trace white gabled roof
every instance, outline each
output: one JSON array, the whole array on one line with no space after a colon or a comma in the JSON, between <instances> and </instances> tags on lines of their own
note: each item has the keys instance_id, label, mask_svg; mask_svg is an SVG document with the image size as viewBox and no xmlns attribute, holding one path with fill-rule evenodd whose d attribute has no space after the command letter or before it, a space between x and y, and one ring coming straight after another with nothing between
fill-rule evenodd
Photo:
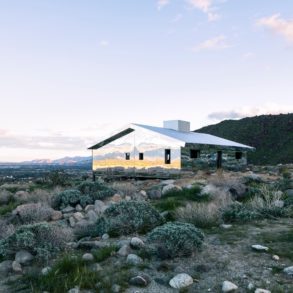
<instances>
[{"instance_id":1,"label":"white gabled roof","mask_svg":"<svg viewBox=\"0 0 293 293\"><path fill-rule=\"evenodd\" d=\"M156 132L161 134L181 141L185 143L203 144L212 145L217 145L222 146L233 147L246 148L251 150L255 149L253 147L242 144L219 137L212 135L203 133L191 132L183 132L171 129L164 128L160 127L157 127L133 123L133 125L144 128L148 130Z\"/></svg>"}]
</instances>

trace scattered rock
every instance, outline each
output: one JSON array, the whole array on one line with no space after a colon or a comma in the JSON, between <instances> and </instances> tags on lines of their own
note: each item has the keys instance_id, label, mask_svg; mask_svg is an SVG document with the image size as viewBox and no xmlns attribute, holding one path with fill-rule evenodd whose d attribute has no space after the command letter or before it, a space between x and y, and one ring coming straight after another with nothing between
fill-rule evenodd
<instances>
[{"instance_id":1,"label":"scattered rock","mask_svg":"<svg viewBox=\"0 0 293 293\"><path fill-rule=\"evenodd\" d=\"M271 293L271 291L265 289L259 288L258 287L255 291L255 293Z\"/></svg>"},{"instance_id":2,"label":"scattered rock","mask_svg":"<svg viewBox=\"0 0 293 293\"><path fill-rule=\"evenodd\" d=\"M148 190L147 193L149 199L160 199L162 195L162 193L161 189L157 188L152 188Z\"/></svg>"},{"instance_id":3,"label":"scattered rock","mask_svg":"<svg viewBox=\"0 0 293 293\"><path fill-rule=\"evenodd\" d=\"M84 255L83 253L82 259L85 261L93 261L94 260L94 256L90 253L85 253Z\"/></svg>"},{"instance_id":4,"label":"scattered rock","mask_svg":"<svg viewBox=\"0 0 293 293\"><path fill-rule=\"evenodd\" d=\"M126 197L125 195L125 200L128 201L132 200L131 199L131 197L127 195Z\"/></svg>"},{"instance_id":5,"label":"scattered rock","mask_svg":"<svg viewBox=\"0 0 293 293\"><path fill-rule=\"evenodd\" d=\"M247 287L248 290L253 290L255 286L254 285L254 284L250 282Z\"/></svg>"},{"instance_id":6,"label":"scattered rock","mask_svg":"<svg viewBox=\"0 0 293 293\"><path fill-rule=\"evenodd\" d=\"M277 200L273 202L273 204L274 206L279 208L283 208L285 203L284 202L283 200Z\"/></svg>"},{"instance_id":7,"label":"scattered rock","mask_svg":"<svg viewBox=\"0 0 293 293\"><path fill-rule=\"evenodd\" d=\"M106 233L102 235L102 240L108 240L110 238L109 234Z\"/></svg>"},{"instance_id":8,"label":"scattered rock","mask_svg":"<svg viewBox=\"0 0 293 293\"><path fill-rule=\"evenodd\" d=\"M141 258L135 254L130 254L128 255L126 260L127 264L134 265L138 265L142 263L143 263L143 262L142 258Z\"/></svg>"},{"instance_id":9,"label":"scattered rock","mask_svg":"<svg viewBox=\"0 0 293 293\"><path fill-rule=\"evenodd\" d=\"M99 263L95 263L91 265L89 266L91 267L89 267L91 271L96 272L102 271L103 269Z\"/></svg>"},{"instance_id":10,"label":"scattered rock","mask_svg":"<svg viewBox=\"0 0 293 293\"><path fill-rule=\"evenodd\" d=\"M139 193L140 195L146 198L147 196L147 194L145 190L141 190Z\"/></svg>"},{"instance_id":11,"label":"scattered rock","mask_svg":"<svg viewBox=\"0 0 293 293\"><path fill-rule=\"evenodd\" d=\"M19 251L18 251L15 256L15 261L19 263L20 264L26 265L27 264L31 261L32 261L34 257L33 256L30 252L23 250Z\"/></svg>"},{"instance_id":12,"label":"scattered rock","mask_svg":"<svg viewBox=\"0 0 293 293\"><path fill-rule=\"evenodd\" d=\"M230 224L221 224L220 227L224 229L228 229L232 228L232 225Z\"/></svg>"},{"instance_id":13,"label":"scattered rock","mask_svg":"<svg viewBox=\"0 0 293 293\"><path fill-rule=\"evenodd\" d=\"M148 276L144 274L141 274L131 278L129 282L129 284L140 287L147 287L149 285L150 281L150 280L149 276Z\"/></svg>"},{"instance_id":14,"label":"scattered rock","mask_svg":"<svg viewBox=\"0 0 293 293\"><path fill-rule=\"evenodd\" d=\"M107 207L104 202L100 200L96 200L94 206L94 211L98 214L102 214L105 210Z\"/></svg>"},{"instance_id":15,"label":"scattered rock","mask_svg":"<svg viewBox=\"0 0 293 293\"><path fill-rule=\"evenodd\" d=\"M63 210L62 208L62 213L73 213L75 210L76 209L71 206L69 206L65 207Z\"/></svg>"},{"instance_id":16,"label":"scattered rock","mask_svg":"<svg viewBox=\"0 0 293 293\"><path fill-rule=\"evenodd\" d=\"M230 292L234 291L238 289L238 286L233 283L229 281L224 281L222 285L222 292Z\"/></svg>"},{"instance_id":17,"label":"scattered rock","mask_svg":"<svg viewBox=\"0 0 293 293\"><path fill-rule=\"evenodd\" d=\"M62 219L63 216L61 211L59 211L53 210L51 216L51 220L53 221L57 221L61 219Z\"/></svg>"},{"instance_id":18,"label":"scattered rock","mask_svg":"<svg viewBox=\"0 0 293 293\"><path fill-rule=\"evenodd\" d=\"M117 254L121 256L126 256L130 254L131 250L128 244L124 244L118 251Z\"/></svg>"},{"instance_id":19,"label":"scattered rock","mask_svg":"<svg viewBox=\"0 0 293 293\"><path fill-rule=\"evenodd\" d=\"M75 224L75 220L73 216L72 215L69 219L69 223L70 227L74 228L76 223Z\"/></svg>"},{"instance_id":20,"label":"scattered rock","mask_svg":"<svg viewBox=\"0 0 293 293\"><path fill-rule=\"evenodd\" d=\"M13 261L12 264L12 270L16 273L20 273L22 272L22 268L20 263L16 261Z\"/></svg>"},{"instance_id":21,"label":"scattered rock","mask_svg":"<svg viewBox=\"0 0 293 293\"><path fill-rule=\"evenodd\" d=\"M41 270L42 275L46 275L53 269L49 266L45 267Z\"/></svg>"},{"instance_id":22,"label":"scattered rock","mask_svg":"<svg viewBox=\"0 0 293 293\"><path fill-rule=\"evenodd\" d=\"M268 247L257 244L255 245L250 246L253 247L251 248L257 251L261 251L259 252L263 251L267 251L270 249Z\"/></svg>"},{"instance_id":23,"label":"scattered rock","mask_svg":"<svg viewBox=\"0 0 293 293\"><path fill-rule=\"evenodd\" d=\"M178 289L184 288L193 284L193 280L191 276L185 273L180 273L174 277L169 281L169 285L173 288Z\"/></svg>"},{"instance_id":24,"label":"scattered rock","mask_svg":"<svg viewBox=\"0 0 293 293\"><path fill-rule=\"evenodd\" d=\"M289 266L291 267L286 267L284 270L285 273L289 275L293 275L293 266Z\"/></svg>"},{"instance_id":25,"label":"scattered rock","mask_svg":"<svg viewBox=\"0 0 293 293\"><path fill-rule=\"evenodd\" d=\"M81 292L79 288L75 287L77 288L73 288L67 291L69 292L66 293L80 293Z\"/></svg>"},{"instance_id":26,"label":"scattered rock","mask_svg":"<svg viewBox=\"0 0 293 293\"><path fill-rule=\"evenodd\" d=\"M281 259L280 258L278 255L274 255L273 254L272 259L277 261Z\"/></svg>"},{"instance_id":27,"label":"scattered rock","mask_svg":"<svg viewBox=\"0 0 293 293\"><path fill-rule=\"evenodd\" d=\"M73 215L73 216L76 221L80 221L80 220L84 219L84 215L80 212L75 212Z\"/></svg>"},{"instance_id":28,"label":"scattered rock","mask_svg":"<svg viewBox=\"0 0 293 293\"><path fill-rule=\"evenodd\" d=\"M7 260L0 263L0 275L7 276L12 270L12 262L11 260Z\"/></svg>"},{"instance_id":29,"label":"scattered rock","mask_svg":"<svg viewBox=\"0 0 293 293\"><path fill-rule=\"evenodd\" d=\"M293 197L293 189L287 189L285 192L288 197Z\"/></svg>"},{"instance_id":30,"label":"scattered rock","mask_svg":"<svg viewBox=\"0 0 293 293\"><path fill-rule=\"evenodd\" d=\"M164 186L162 190L162 195L166 194L167 192L174 191L181 191L182 189L181 187L176 185L170 184L165 186Z\"/></svg>"},{"instance_id":31,"label":"scattered rock","mask_svg":"<svg viewBox=\"0 0 293 293\"><path fill-rule=\"evenodd\" d=\"M118 202L122 200L122 199L121 195L117 193L118 194L114 194L111 198L110 200L114 202Z\"/></svg>"},{"instance_id":32,"label":"scattered rock","mask_svg":"<svg viewBox=\"0 0 293 293\"><path fill-rule=\"evenodd\" d=\"M122 292L121 291L121 286L117 284L113 284L111 288L111 292L116 293Z\"/></svg>"},{"instance_id":33,"label":"scattered rock","mask_svg":"<svg viewBox=\"0 0 293 293\"><path fill-rule=\"evenodd\" d=\"M95 211L93 210L89 210L86 215L88 219L89 222L95 223L97 221L98 217Z\"/></svg>"},{"instance_id":34,"label":"scattered rock","mask_svg":"<svg viewBox=\"0 0 293 293\"><path fill-rule=\"evenodd\" d=\"M174 185L175 181L176 180L170 179L166 179L168 180L163 180L160 182L164 185Z\"/></svg>"},{"instance_id":35,"label":"scattered rock","mask_svg":"<svg viewBox=\"0 0 293 293\"><path fill-rule=\"evenodd\" d=\"M143 239L142 241L141 239L137 237L133 237L130 242L131 247L135 249L138 249L144 247L145 243L144 245Z\"/></svg>"},{"instance_id":36,"label":"scattered rock","mask_svg":"<svg viewBox=\"0 0 293 293\"><path fill-rule=\"evenodd\" d=\"M95 208L95 206L93 205L87 205L84 210L86 213L91 210L94 210Z\"/></svg>"},{"instance_id":37,"label":"scattered rock","mask_svg":"<svg viewBox=\"0 0 293 293\"><path fill-rule=\"evenodd\" d=\"M77 212L81 212L83 209L81 205L79 204L78 203L75 207L75 209Z\"/></svg>"}]
</instances>

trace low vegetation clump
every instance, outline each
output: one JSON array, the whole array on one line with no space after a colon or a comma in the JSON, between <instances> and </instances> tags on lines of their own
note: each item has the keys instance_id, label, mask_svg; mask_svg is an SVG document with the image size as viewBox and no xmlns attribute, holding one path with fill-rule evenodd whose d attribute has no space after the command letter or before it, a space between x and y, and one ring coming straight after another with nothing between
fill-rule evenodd
<instances>
[{"instance_id":1,"label":"low vegetation clump","mask_svg":"<svg viewBox=\"0 0 293 293\"><path fill-rule=\"evenodd\" d=\"M51 225L46 222L34 224L21 226L15 230L15 232L6 238L0 240L0 255L3 257L7 257L15 253L20 250L26 250L30 252L38 258L48 260L58 252L64 250L68 241L72 240L72 236L71 232L67 229L56 225Z\"/></svg>"},{"instance_id":2,"label":"low vegetation clump","mask_svg":"<svg viewBox=\"0 0 293 293\"><path fill-rule=\"evenodd\" d=\"M47 291L53 293L63 293L68 291L73 288L78 288L81 290L93 289L91 288L96 287L97 292L103 292L108 293L112 292L111 287L115 284L119 285L122 291L128 287L128 281L130 277L130 273L127 266L119 265L112 267L107 266L102 270L97 272L91 268L91 264L85 263L80 255L66 254L55 263L50 271L45 275L28 274L22 282L24 284L22 289L29 288L34 292L40 292ZM17 285L21 288L21 283Z\"/></svg>"},{"instance_id":3,"label":"low vegetation clump","mask_svg":"<svg viewBox=\"0 0 293 293\"><path fill-rule=\"evenodd\" d=\"M109 222L104 216L99 218L98 219L96 222L91 223L85 222L81 224L75 226L74 231L74 235L79 239L85 237L94 237L101 236L109 230Z\"/></svg>"},{"instance_id":4,"label":"low vegetation clump","mask_svg":"<svg viewBox=\"0 0 293 293\"><path fill-rule=\"evenodd\" d=\"M164 255L170 256L168 257L186 256L190 255L201 247L204 239L204 234L197 228L193 225L188 223L176 222L169 222L152 230L147 236L148 242L155 246L157 253L161 254L160 251L164 251Z\"/></svg>"},{"instance_id":5,"label":"low vegetation clump","mask_svg":"<svg viewBox=\"0 0 293 293\"><path fill-rule=\"evenodd\" d=\"M109 224L108 228L108 232L112 235L127 235L133 233L145 233L151 230L155 227L162 224L164 222L163 218L158 211L149 204L150 203L139 201L122 201L112 205L106 209L104 215Z\"/></svg>"},{"instance_id":6,"label":"low vegetation clump","mask_svg":"<svg viewBox=\"0 0 293 293\"><path fill-rule=\"evenodd\" d=\"M88 195L93 201L98 200L102 200L115 194L115 190L105 185L98 182L94 182L86 181L84 182L83 182L78 186L78 190L84 195Z\"/></svg>"},{"instance_id":7,"label":"low vegetation clump","mask_svg":"<svg viewBox=\"0 0 293 293\"><path fill-rule=\"evenodd\" d=\"M92 251L92 253L96 262L101 262L105 260L114 254L118 249L118 247L114 245L110 245L112 246L108 246L102 247L96 250Z\"/></svg>"}]
</instances>

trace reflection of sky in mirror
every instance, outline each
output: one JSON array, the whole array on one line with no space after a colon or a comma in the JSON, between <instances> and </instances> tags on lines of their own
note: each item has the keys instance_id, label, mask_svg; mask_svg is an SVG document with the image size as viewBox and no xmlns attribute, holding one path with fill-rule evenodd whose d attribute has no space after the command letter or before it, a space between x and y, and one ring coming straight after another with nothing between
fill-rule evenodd
<instances>
[{"instance_id":1,"label":"reflection of sky in mirror","mask_svg":"<svg viewBox=\"0 0 293 293\"><path fill-rule=\"evenodd\" d=\"M268 113L293 112L292 97L293 53L293 4L291 0L227 1L216 0L204 1L171 0L167 1L137 1L131 0L119 1L109 0L105 1L33 0L0 0L1 5L0 16L0 161L17 161L38 158L59 158L64 156L89 155L86 148L121 126L131 122L161 126L163 120L180 119L191 121L191 128L195 129L228 118L237 118Z\"/></svg>"}]
</instances>

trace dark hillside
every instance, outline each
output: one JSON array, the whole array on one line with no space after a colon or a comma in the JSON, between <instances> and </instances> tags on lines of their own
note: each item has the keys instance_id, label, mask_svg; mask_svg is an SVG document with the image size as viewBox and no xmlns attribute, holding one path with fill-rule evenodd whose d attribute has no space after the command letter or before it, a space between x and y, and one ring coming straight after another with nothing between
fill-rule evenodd
<instances>
[{"instance_id":1,"label":"dark hillside","mask_svg":"<svg viewBox=\"0 0 293 293\"><path fill-rule=\"evenodd\" d=\"M265 115L240 119L241 120L226 120L214 125L204 127L195 131L198 132L207 133L218 136L252 146L256 148L256 151L249 153L248 158L249 163L269 165L281 163L293 163L293 113L288 114L272 115Z\"/></svg>"}]
</instances>

